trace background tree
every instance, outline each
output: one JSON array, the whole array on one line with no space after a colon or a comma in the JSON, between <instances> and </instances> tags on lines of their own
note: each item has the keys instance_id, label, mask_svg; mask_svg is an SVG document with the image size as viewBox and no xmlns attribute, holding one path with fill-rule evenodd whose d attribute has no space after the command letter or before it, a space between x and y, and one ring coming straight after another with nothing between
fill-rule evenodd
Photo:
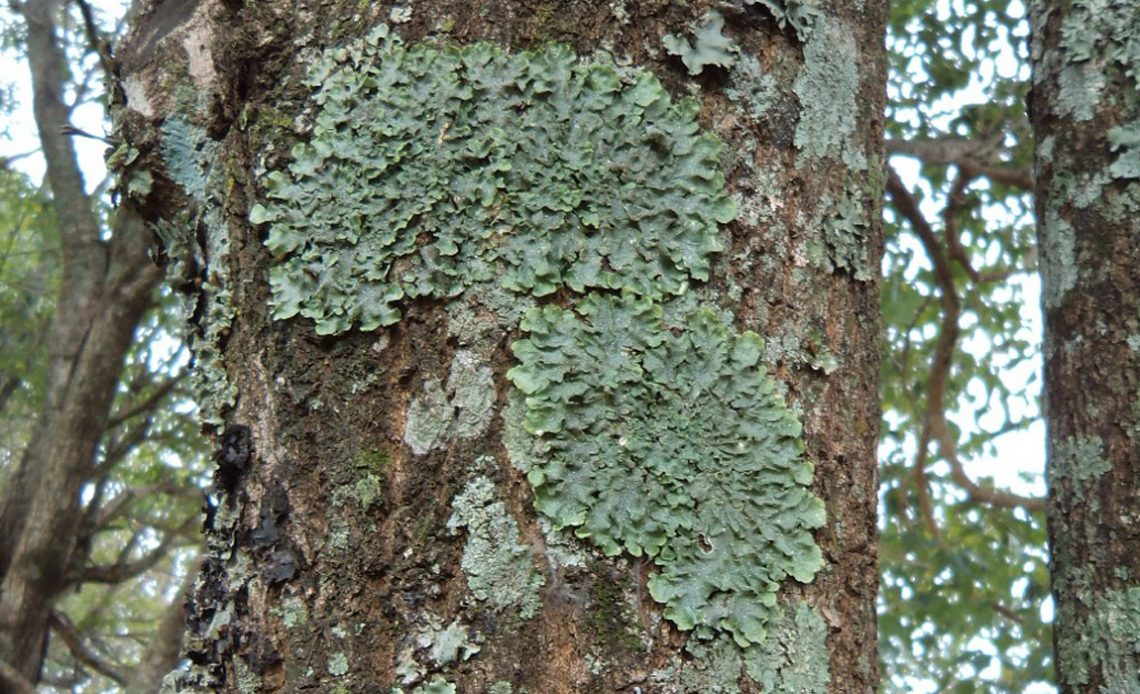
<instances>
[{"instance_id":1,"label":"background tree","mask_svg":"<svg viewBox=\"0 0 1140 694\"><path fill-rule=\"evenodd\" d=\"M128 95L124 133L141 155L124 180L153 177L138 199L163 239L170 269L197 293L197 354L208 356L208 413L224 415L209 556L192 605L191 669L183 685L220 689L397 686L418 690L683 690L864 691L874 687L875 501L878 216L883 4L746 3L734 8L652 2L611 7L594 3L250 4L205 3L148 8L121 56Z\"/></svg>"},{"instance_id":2,"label":"background tree","mask_svg":"<svg viewBox=\"0 0 1140 694\"><path fill-rule=\"evenodd\" d=\"M1062 692L1136 691L1140 685L1140 543L1140 332L1140 55L1140 16L1131 2L1042 2L1034 5L1032 120L1036 137L1037 207L1046 317L1045 360L1050 496L1048 512L1052 562L1052 590L1056 608L1056 652L1058 679Z\"/></svg>"},{"instance_id":3,"label":"background tree","mask_svg":"<svg viewBox=\"0 0 1140 694\"><path fill-rule=\"evenodd\" d=\"M0 176L0 217L5 232L0 257L0 299L4 328L0 346L0 686L5 691L27 691L34 682L63 689L119 685L149 692L176 662L181 633L181 584L196 545L200 494L194 491L197 426L185 404L185 385L178 365L185 360L171 339L169 313L156 301L159 272L146 256L145 232L107 205L103 185L87 191L76 161L71 117L97 94L106 46L97 16L84 6L32 2L4 21L5 44L25 53L33 74L35 114L47 167L45 190L37 189L5 159ZM163 613L171 613L165 631L156 635L154 626Z\"/></svg>"},{"instance_id":4,"label":"background tree","mask_svg":"<svg viewBox=\"0 0 1140 694\"><path fill-rule=\"evenodd\" d=\"M891 66L888 96L888 169L883 311L888 346L883 375L884 438L880 453L883 460L882 609L879 620L887 688L899 691L1018 691L1051 681L1050 631L1043 612L1048 586L1042 499L1008 489L1013 470L1036 467L1032 446L1000 445L1002 436L1024 432L1040 418L1037 406L1039 342L1036 324L1036 279L1030 141L1024 103L1028 72L1027 19L1020 3L1001 0L957 3L893 2L888 44Z\"/></svg>"}]
</instances>

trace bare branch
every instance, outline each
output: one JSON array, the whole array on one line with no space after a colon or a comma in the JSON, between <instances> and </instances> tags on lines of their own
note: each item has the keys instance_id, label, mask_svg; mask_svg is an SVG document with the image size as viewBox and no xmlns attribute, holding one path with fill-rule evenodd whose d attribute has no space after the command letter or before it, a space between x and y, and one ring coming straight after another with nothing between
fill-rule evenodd
<instances>
[{"instance_id":1,"label":"bare branch","mask_svg":"<svg viewBox=\"0 0 1140 694\"><path fill-rule=\"evenodd\" d=\"M105 566L88 566L83 569L81 580L84 583L117 584L137 576L149 570L159 563L162 559L166 558L178 539L185 538L186 534L194 527L197 521L197 514L186 521L177 532L169 532L165 534L157 547L142 557L132 562L118 562L114 564Z\"/></svg>"},{"instance_id":2,"label":"bare branch","mask_svg":"<svg viewBox=\"0 0 1140 694\"><path fill-rule=\"evenodd\" d=\"M1019 495L979 485L969 478L958 455L956 442L945 418L945 390L959 334L960 303L949 259L930 225L920 211L914 199L893 169L888 167L887 191L897 210L909 221L924 247L933 265L935 278L939 288L942 311L942 323L932 359L927 389L927 406L924 432L939 443L939 453L951 466L951 479L966 492L970 499L1002 507L1023 507L1029 510L1044 509L1044 499ZM925 446L921 446L918 455L924 459L916 459L916 468L925 461Z\"/></svg>"},{"instance_id":3,"label":"bare branch","mask_svg":"<svg viewBox=\"0 0 1140 694\"><path fill-rule=\"evenodd\" d=\"M183 379L184 374L180 373L157 386L150 396L120 412L113 414L108 421L108 429L112 429L141 414L154 410L160 401L168 395Z\"/></svg>"},{"instance_id":4,"label":"bare branch","mask_svg":"<svg viewBox=\"0 0 1140 694\"><path fill-rule=\"evenodd\" d=\"M924 140L887 140L885 144L889 154L912 156L929 164L940 165L956 165L974 177L984 177L1029 192L1033 190L1033 176L1029 167L1014 167L993 159L993 154L1005 134L999 133L993 137L985 139L943 138Z\"/></svg>"},{"instance_id":5,"label":"bare branch","mask_svg":"<svg viewBox=\"0 0 1140 694\"><path fill-rule=\"evenodd\" d=\"M79 631L66 615L58 611L52 611L50 618L50 625L54 633L58 635L78 662L107 677L122 685L128 680L119 667L104 660L84 643Z\"/></svg>"}]
</instances>

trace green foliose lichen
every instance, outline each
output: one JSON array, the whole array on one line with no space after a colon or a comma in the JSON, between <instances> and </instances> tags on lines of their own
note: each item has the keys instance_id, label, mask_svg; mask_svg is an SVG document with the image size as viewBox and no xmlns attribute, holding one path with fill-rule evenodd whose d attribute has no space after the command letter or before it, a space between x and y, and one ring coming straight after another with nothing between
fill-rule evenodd
<instances>
[{"instance_id":1,"label":"green foliose lichen","mask_svg":"<svg viewBox=\"0 0 1140 694\"><path fill-rule=\"evenodd\" d=\"M186 212L181 219L156 225L155 231L170 262L168 277L186 277L200 268L211 268L199 289L204 299L205 312L198 318L198 330L189 330L187 335L196 365L191 371L203 421L214 426L223 426L223 411L235 404L237 395L236 385L230 382L223 363L221 344L230 329L235 312L232 302L227 263L230 247L226 224L216 192L222 185L222 172L218 166L220 143L210 138L206 130L177 116L170 116L163 122L160 149L166 173L193 201L193 209ZM180 308L189 326L196 307L195 299L186 296ZM205 230L205 243L201 242L195 230L200 227Z\"/></svg>"},{"instance_id":2,"label":"green foliose lichen","mask_svg":"<svg viewBox=\"0 0 1140 694\"><path fill-rule=\"evenodd\" d=\"M712 65L727 68L733 65L738 50L731 39L723 35L724 19L720 13L714 10L707 13L702 17L700 25L696 28L692 40L672 34L665 35L662 40L669 54L679 56L691 75L699 75L706 66Z\"/></svg>"},{"instance_id":3,"label":"green foliose lichen","mask_svg":"<svg viewBox=\"0 0 1140 694\"><path fill-rule=\"evenodd\" d=\"M811 157L840 157L849 168L858 171L867 170L867 161L855 139L860 58L854 32L841 21L833 19L821 19L804 48L804 65L792 87L801 104L800 119L796 129L794 142L797 148Z\"/></svg>"},{"instance_id":4,"label":"green foliose lichen","mask_svg":"<svg viewBox=\"0 0 1140 694\"><path fill-rule=\"evenodd\" d=\"M737 333L713 308L697 308L672 325L665 320L668 310L628 292L622 296L589 295L572 311L553 306L530 310L521 326L528 336L511 347L520 362L507 375L526 397L522 425L535 437L534 447L523 463L535 491L535 507L559 528L572 527L611 556L622 552L653 557L660 570L649 581L650 594L664 605L664 615L679 627L706 639L723 630L742 645L762 642L780 583L790 577L808 583L823 561L810 532L825 523L824 505L810 490L814 468L801 456L800 425L759 363L764 344L754 332Z\"/></svg>"},{"instance_id":5,"label":"green foliose lichen","mask_svg":"<svg viewBox=\"0 0 1140 694\"><path fill-rule=\"evenodd\" d=\"M452 532L466 529L467 539L460 562L472 594L498 611L513 610L523 619L529 619L537 613L541 602L539 590L544 583L544 577L535 570L533 549L521 542L518 525L502 501L498 500L494 485L488 478L480 476L473 479L452 502L453 513L447 525Z\"/></svg>"},{"instance_id":6,"label":"green foliose lichen","mask_svg":"<svg viewBox=\"0 0 1140 694\"><path fill-rule=\"evenodd\" d=\"M767 8L777 22L778 26L783 29L790 24L800 42L807 42L811 35L817 19L821 11L819 0L744 0L745 4L752 5L760 4Z\"/></svg>"},{"instance_id":7,"label":"green foliose lichen","mask_svg":"<svg viewBox=\"0 0 1140 694\"><path fill-rule=\"evenodd\" d=\"M339 333L356 325L366 330L398 321L400 301L406 297L452 297L476 283L497 280L513 291L543 296L565 285L579 293L594 288L630 289L655 297L683 292L691 278L708 279L709 255L719 249L717 226L736 214L717 166L721 142L697 128L695 100L674 103L654 76L638 69L621 73L610 64L579 61L567 46L553 45L515 54L485 43L455 47L428 43L406 46L381 24L367 39L321 55L306 78L315 110L306 140L293 147L291 164L262 176L266 200L250 209L251 222L270 225L266 244L277 260L269 273L275 319L299 315L314 319L319 334Z\"/></svg>"}]
</instances>

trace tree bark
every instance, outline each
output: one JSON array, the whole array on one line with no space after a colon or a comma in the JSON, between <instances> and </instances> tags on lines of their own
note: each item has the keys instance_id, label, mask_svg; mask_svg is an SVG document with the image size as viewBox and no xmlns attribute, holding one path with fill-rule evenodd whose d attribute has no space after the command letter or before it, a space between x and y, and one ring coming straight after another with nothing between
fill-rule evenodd
<instances>
[{"instance_id":1,"label":"tree bark","mask_svg":"<svg viewBox=\"0 0 1140 694\"><path fill-rule=\"evenodd\" d=\"M1106 7L1080 1L1037 3L1033 16L1033 81L1031 115L1036 134L1036 206L1042 262L1045 323L1045 393L1048 434L1049 521L1057 678L1063 692L1137 691L1140 686L1140 521L1140 277L1140 56L1135 47L1140 30L1140 17L1131 3L1111 3Z\"/></svg>"},{"instance_id":2,"label":"tree bark","mask_svg":"<svg viewBox=\"0 0 1140 694\"><path fill-rule=\"evenodd\" d=\"M125 130L156 178L147 204L175 274L193 291L197 362L219 445L208 554L190 609L190 671L178 674L182 688L360 691L873 691L877 680L875 643L878 300L885 2L851 0L824 12L813 3L761 3L722 13L706 3L419 3L414 6L345 2L156 4L137 16L124 56Z\"/></svg>"}]
</instances>

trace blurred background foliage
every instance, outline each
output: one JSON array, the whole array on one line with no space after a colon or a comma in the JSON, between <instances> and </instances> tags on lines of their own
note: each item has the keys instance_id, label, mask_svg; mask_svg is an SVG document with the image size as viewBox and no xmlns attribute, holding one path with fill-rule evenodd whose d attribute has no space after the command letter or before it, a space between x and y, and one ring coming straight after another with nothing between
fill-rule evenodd
<instances>
[{"instance_id":1,"label":"blurred background foliage","mask_svg":"<svg viewBox=\"0 0 1140 694\"><path fill-rule=\"evenodd\" d=\"M180 634L182 597L196 568L204 490L208 480L208 455L185 376L189 363L170 293L161 291L136 329L134 344L125 357L110 418L98 444L82 494L83 524L76 566L51 616L51 637L44 659L40 691L83 692L121 691L136 680L133 672L152 648L162 623L172 621ZM7 72L0 87L4 125L0 143L0 486L13 474L43 407L49 351L61 348L47 343L48 324L56 310L61 265L59 231L47 186L38 180L44 165L35 145L28 103L17 103L16 96L28 97L22 18L0 9L0 46L5 64L20 69ZM97 136L75 135L102 151L104 78L77 5L69 4L62 18L59 37L69 62L64 96L73 124ZM112 202L104 170L82 161L94 214L106 228ZM92 14L101 34L114 37L121 28L122 6Z\"/></svg>"},{"instance_id":2,"label":"blurred background foliage","mask_svg":"<svg viewBox=\"0 0 1140 694\"><path fill-rule=\"evenodd\" d=\"M1032 210L1032 138L1024 107L1029 80L1027 9L1017 0L895 0L889 28L888 149L890 153L882 305L887 345L882 374L884 424L881 448L881 552L880 645L887 691L976 692L1052 691L1049 585L1043 498L1044 443L1039 407L1041 330Z\"/></svg>"},{"instance_id":3,"label":"blurred background foliage","mask_svg":"<svg viewBox=\"0 0 1140 694\"><path fill-rule=\"evenodd\" d=\"M882 305L887 349L883 367L883 400L880 639L885 691L976 692L1052 691L1045 518L1041 509L1043 447L1038 406L1040 335L1031 198L1031 140L1023 105L1028 77L1026 8L1016 0L894 0L888 40L890 69L887 133L890 156ZM45 666L45 691L118 691L145 654L148 643L177 610L195 567L203 489L208 484L208 456L183 375L189 364L169 297L160 295L142 325L122 371L114 416L100 444L95 472L83 493L91 545L83 572L60 603ZM53 311L59 261L56 225L44 188L25 173L36 156L7 130L0 148L0 485L27 440L41 402L47 322ZM68 96L75 109L102 99L102 77L73 2L62 34L71 62ZM0 14L0 44L10 65L20 64L22 31L15 16ZM96 18L103 33L112 39L121 28L122 7L111 2ZM18 91L11 76L0 87L0 104L11 114ZM95 183L96 214L106 219L109 184Z\"/></svg>"}]
</instances>

